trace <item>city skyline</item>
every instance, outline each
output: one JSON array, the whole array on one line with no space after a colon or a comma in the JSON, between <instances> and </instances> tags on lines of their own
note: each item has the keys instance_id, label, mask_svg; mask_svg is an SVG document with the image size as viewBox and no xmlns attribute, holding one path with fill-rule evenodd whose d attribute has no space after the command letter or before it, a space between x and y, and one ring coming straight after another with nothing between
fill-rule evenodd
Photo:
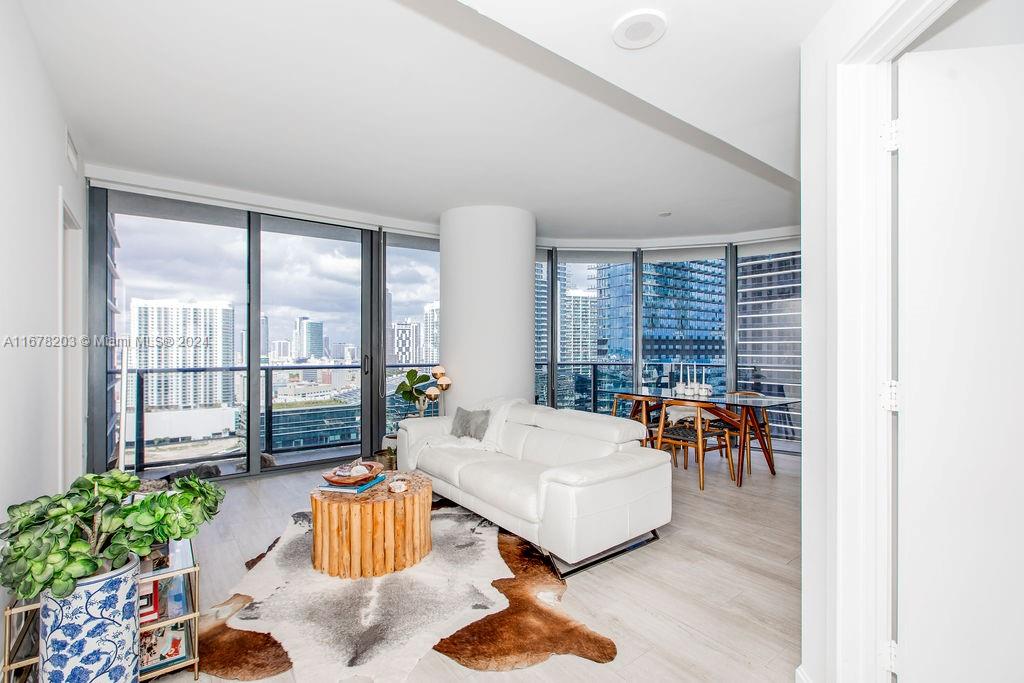
<instances>
[{"instance_id":1,"label":"city skyline","mask_svg":"<svg viewBox=\"0 0 1024 683\"><path fill-rule=\"evenodd\" d=\"M121 243L116 260L124 293L118 298L130 308L132 299L173 299L182 303L217 301L228 302L235 308L234 323L235 344L240 346L246 320L247 283L246 231L238 227L120 214L116 218ZM324 336L335 342L359 345L361 320L361 262L359 244L354 242L267 231L262 234L261 315L268 319L265 355L269 355L269 341L291 341L294 319L301 316L324 323ZM439 299L439 264L437 251L399 247L388 247L387 279L392 295L393 321L420 318L426 305ZM130 323L127 315L121 315L115 332L127 337Z\"/></svg>"}]
</instances>

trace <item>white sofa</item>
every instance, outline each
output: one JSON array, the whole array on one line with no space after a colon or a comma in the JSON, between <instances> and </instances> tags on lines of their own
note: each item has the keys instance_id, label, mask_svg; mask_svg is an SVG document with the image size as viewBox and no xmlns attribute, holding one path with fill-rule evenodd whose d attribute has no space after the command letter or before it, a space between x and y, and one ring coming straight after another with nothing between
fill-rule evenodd
<instances>
[{"instance_id":1,"label":"white sofa","mask_svg":"<svg viewBox=\"0 0 1024 683\"><path fill-rule=\"evenodd\" d=\"M570 410L557 410L542 406L519 404L512 406L497 439L499 451L431 444L431 438L451 433L451 417L415 418L400 421L398 436L398 461L400 471L420 470L432 478L435 492L469 509L529 541L572 565L665 525L671 518L671 470L667 453L638 445L646 433L642 424L628 419Z\"/></svg>"}]
</instances>

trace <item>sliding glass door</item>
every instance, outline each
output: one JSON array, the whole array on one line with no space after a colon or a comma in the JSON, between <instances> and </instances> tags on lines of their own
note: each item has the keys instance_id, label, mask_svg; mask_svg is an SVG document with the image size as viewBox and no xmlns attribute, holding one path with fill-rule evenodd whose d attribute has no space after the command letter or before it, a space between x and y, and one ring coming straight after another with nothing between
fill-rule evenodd
<instances>
[{"instance_id":1,"label":"sliding glass door","mask_svg":"<svg viewBox=\"0 0 1024 683\"><path fill-rule=\"evenodd\" d=\"M108 251L105 263L91 265L107 270L107 329L90 341L106 345L108 399L105 410L113 458L108 452L108 465L119 464L153 476L204 463L211 474L235 474L246 471L248 445L245 346L247 287L246 212L114 191L108 195Z\"/></svg>"},{"instance_id":2,"label":"sliding glass door","mask_svg":"<svg viewBox=\"0 0 1024 683\"><path fill-rule=\"evenodd\" d=\"M120 466L150 478L197 468L201 476L234 476L371 455L380 445L380 438L416 409L393 395L402 374L410 369L425 373L441 361L438 240L407 236L103 189L90 189L90 323L89 466L93 472ZM427 414L437 414L444 406L434 403Z\"/></svg>"},{"instance_id":3,"label":"sliding glass door","mask_svg":"<svg viewBox=\"0 0 1024 683\"><path fill-rule=\"evenodd\" d=\"M362 230L265 215L260 217L260 285L259 348L261 384L260 442L264 469L357 455L361 452L363 395L361 366Z\"/></svg>"}]
</instances>

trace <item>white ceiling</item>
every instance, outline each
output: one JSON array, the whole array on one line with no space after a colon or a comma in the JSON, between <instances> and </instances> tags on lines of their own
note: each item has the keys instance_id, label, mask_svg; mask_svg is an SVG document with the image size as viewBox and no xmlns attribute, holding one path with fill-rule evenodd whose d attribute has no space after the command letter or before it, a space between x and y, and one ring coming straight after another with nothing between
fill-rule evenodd
<instances>
[{"instance_id":1,"label":"white ceiling","mask_svg":"<svg viewBox=\"0 0 1024 683\"><path fill-rule=\"evenodd\" d=\"M542 238L650 239L725 234L796 224L799 184L784 172L631 94L452 0L377 0L357 3L332 0L177 0L173 2L50 0L22 2L83 158L92 163L433 224L446 208L471 204L509 204L535 211ZM702 79L677 86L723 109L759 107L745 92L728 92ZM721 38L748 22L730 18L706 29ZM608 27L594 27L595 39L608 41ZM795 62L787 85L795 92L798 76ZM657 68L672 72L679 65L667 60Z\"/></svg>"},{"instance_id":2,"label":"white ceiling","mask_svg":"<svg viewBox=\"0 0 1024 683\"><path fill-rule=\"evenodd\" d=\"M737 147L793 177L799 179L799 44L835 0L558 0L460 0L481 13L669 113ZM611 41L612 28L621 17L643 7L664 13L669 29L652 47L640 50L622 50Z\"/></svg>"}]
</instances>

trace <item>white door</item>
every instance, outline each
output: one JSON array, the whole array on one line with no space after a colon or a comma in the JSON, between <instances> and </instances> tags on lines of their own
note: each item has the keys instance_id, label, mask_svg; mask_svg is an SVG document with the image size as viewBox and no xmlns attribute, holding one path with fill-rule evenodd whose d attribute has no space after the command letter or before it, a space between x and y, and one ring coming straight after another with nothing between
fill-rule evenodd
<instances>
[{"instance_id":1,"label":"white door","mask_svg":"<svg viewBox=\"0 0 1024 683\"><path fill-rule=\"evenodd\" d=\"M1024 681L1024 446L1024 190L1024 49L1023 45L907 54L899 63L899 323L900 426L898 504L897 666L899 682Z\"/></svg>"}]
</instances>

